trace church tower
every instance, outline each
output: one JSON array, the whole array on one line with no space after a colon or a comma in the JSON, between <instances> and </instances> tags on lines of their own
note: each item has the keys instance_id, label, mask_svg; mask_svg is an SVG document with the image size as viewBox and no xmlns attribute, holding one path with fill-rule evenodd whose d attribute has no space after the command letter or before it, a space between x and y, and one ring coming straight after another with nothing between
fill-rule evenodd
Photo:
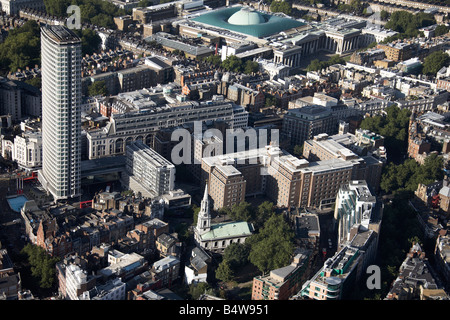
<instances>
[{"instance_id":1,"label":"church tower","mask_svg":"<svg viewBox=\"0 0 450 320\"><path fill-rule=\"evenodd\" d=\"M203 199L201 202L201 206L200 210L198 214L197 223L197 233L202 234L209 231L211 226L210 204L209 200L208 189L208 184L206 184L205 189L205 191Z\"/></svg>"}]
</instances>

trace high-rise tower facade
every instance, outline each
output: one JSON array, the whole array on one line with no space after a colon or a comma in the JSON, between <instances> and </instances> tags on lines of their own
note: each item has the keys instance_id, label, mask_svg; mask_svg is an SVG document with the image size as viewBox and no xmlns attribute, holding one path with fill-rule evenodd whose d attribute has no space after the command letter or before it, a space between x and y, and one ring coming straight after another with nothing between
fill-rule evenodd
<instances>
[{"instance_id":1,"label":"high-rise tower facade","mask_svg":"<svg viewBox=\"0 0 450 320\"><path fill-rule=\"evenodd\" d=\"M39 179L43 187L57 200L78 197L81 193L80 187L81 173L81 83L81 40L74 32L64 26L43 26L41 30L42 92L42 138L43 158L42 169L39 173Z\"/></svg>"}]
</instances>

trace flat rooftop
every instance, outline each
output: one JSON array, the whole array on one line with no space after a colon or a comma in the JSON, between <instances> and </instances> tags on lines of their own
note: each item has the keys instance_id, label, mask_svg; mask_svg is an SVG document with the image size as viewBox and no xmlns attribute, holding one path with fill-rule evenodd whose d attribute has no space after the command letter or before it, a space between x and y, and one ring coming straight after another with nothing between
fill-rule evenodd
<instances>
[{"instance_id":1,"label":"flat rooftop","mask_svg":"<svg viewBox=\"0 0 450 320\"><path fill-rule=\"evenodd\" d=\"M314 214L304 214L306 215L302 215L295 217L296 227L296 233L297 237L302 238L309 238L310 236L310 232L313 233L320 233L319 220L318 216Z\"/></svg>"},{"instance_id":2,"label":"flat rooftop","mask_svg":"<svg viewBox=\"0 0 450 320\"><path fill-rule=\"evenodd\" d=\"M264 148L260 148L243 151L241 151L208 157L203 158L202 161L209 165L209 166L230 165L234 164L238 161L249 160L254 159L256 165L258 160L259 159L263 159L271 154L276 155L280 155L280 156L284 154L280 148L276 147L268 147L267 150L264 146Z\"/></svg>"},{"instance_id":3,"label":"flat rooftop","mask_svg":"<svg viewBox=\"0 0 450 320\"><path fill-rule=\"evenodd\" d=\"M106 157L97 159L85 160L81 162L81 176L86 177L92 175L109 173L121 171L125 171L126 160L126 156L113 156L111 157Z\"/></svg>"},{"instance_id":4,"label":"flat rooftop","mask_svg":"<svg viewBox=\"0 0 450 320\"><path fill-rule=\"evenodd\" d=\"M60 44L70 44L81 43L81 39L71 30L64 26L60 25L48 25L41 27L41 31L45 36L51 40Z\"/></svg>"},{"instance_id":5,"label":"flat rooftop","mask_svg":"<svg viewBox=\"0 0 450 320\"><path fill-rule=\"evenodd\" d=\"M219 170L226 176L229 177L234 176L241 175L241 172L231 165L227 165L223 166L220 165L216 167Z\"/></svg>"},{"instance_id":6,"label":"flat rooftop","mask_svg":"<svg viewBox=\"0 0 450 320\"><path fill-rule=\"evenodd\" d=\"M304 168L303 170L308 170L314 172L312 173L330 172L328 171L347 169L345 168L351 169L353 166L357 161L358 160L346 160L339 158L337 159L325 160L314 162L310 162L310 164L308 168Z\"/></svg>"},{"instance_id":7,"label":"flat rooftop","mask_svg":"<svg viewBox=\"0 0 450 320\"><path fill-rule=\"evenodd\" d=\"M136 141L126 147L127 151L127 157L131 155L132 159L136 159L136 155L131 154L139 154L143 158L144 158L146 162L157 168L174 168L174 165L154 150L140 141Z\"/></svg>"},{"instance_id":8,"label":"flat rooftop","mask_svg":"<svg viewBox=\"0 0 450 320\"><path fill-rule=\"evenodd\" d=\"M322 140L317 140L313 142L313 144L317 144L335 157L337 158L343 156L348 158L349 157L357 157L357 155L353 152L339 143L333 139L329 138L330 139Z\"/></svg>"},{"instance_id":9,"label":"flat rooftop","mask_svg":"<svg viewBox=\"0 0 450 320\"><path fill-rule=\"evenodd\" d=\"M308 105L300 108L290 109L289 110L287 114L288 115L296 116L297 117L306 120L316 120L318 119L327 117L331 115L331 111L329 108L321 106L322 105Z\"/></svg>"},{"instance_id":10,"label":"flat rooftop","mask_svg":"<svg viewBox=\"0 0 450 320\"><path fill-rule=\"evenodd\" d=\"M366 249L366 245L371 237L374 231L372 230L364 230L366 231L362 231L358 232L352 240L350 244L350 246L360 249L364 250Z\"/></svg>"}]
</instances>

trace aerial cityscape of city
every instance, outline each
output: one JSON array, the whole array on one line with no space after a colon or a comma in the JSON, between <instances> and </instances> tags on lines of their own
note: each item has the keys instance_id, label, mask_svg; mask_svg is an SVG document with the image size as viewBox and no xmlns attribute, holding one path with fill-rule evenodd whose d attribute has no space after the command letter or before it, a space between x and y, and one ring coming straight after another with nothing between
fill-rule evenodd
<instances>
[{"instance_id":1,"label":"aerial cityscape of city","mask_svg":"<svg viewBox=\"0 0 450 320\"><path fill-rule=\"evenodd\" d=\"M450 0L277 0L257 1L211 0L0 0L0 300L116 300L183 301L184 306L171 311L181 315L267 315L269 300L289 300L290 305L313 300L450 300L450 63ZM241 308L189 307L188 300L208 307L207 299L226 304L239 301Z\"/></svg>"}]
</instances>

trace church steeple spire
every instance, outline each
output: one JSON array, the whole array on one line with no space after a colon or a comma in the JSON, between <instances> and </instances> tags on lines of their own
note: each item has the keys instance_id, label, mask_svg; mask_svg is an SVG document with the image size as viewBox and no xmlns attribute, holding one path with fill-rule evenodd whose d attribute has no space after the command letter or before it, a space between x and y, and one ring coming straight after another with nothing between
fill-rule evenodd
<instances>
[{"instance_id":1,"label":"church steeple spire","mask_svg":"<svg viewBox=\"0 0 450 320\"><path fill-rule=\"evenodd\" d=\"M206 232L210 230L211 221L210 208L209 198L208 191L208 184L206 183L205 189L204 196L201 202L201 206L200 210L198 214L197 224L197 228L198 232L202 233Z\"/></svg>"}]
</instances>

